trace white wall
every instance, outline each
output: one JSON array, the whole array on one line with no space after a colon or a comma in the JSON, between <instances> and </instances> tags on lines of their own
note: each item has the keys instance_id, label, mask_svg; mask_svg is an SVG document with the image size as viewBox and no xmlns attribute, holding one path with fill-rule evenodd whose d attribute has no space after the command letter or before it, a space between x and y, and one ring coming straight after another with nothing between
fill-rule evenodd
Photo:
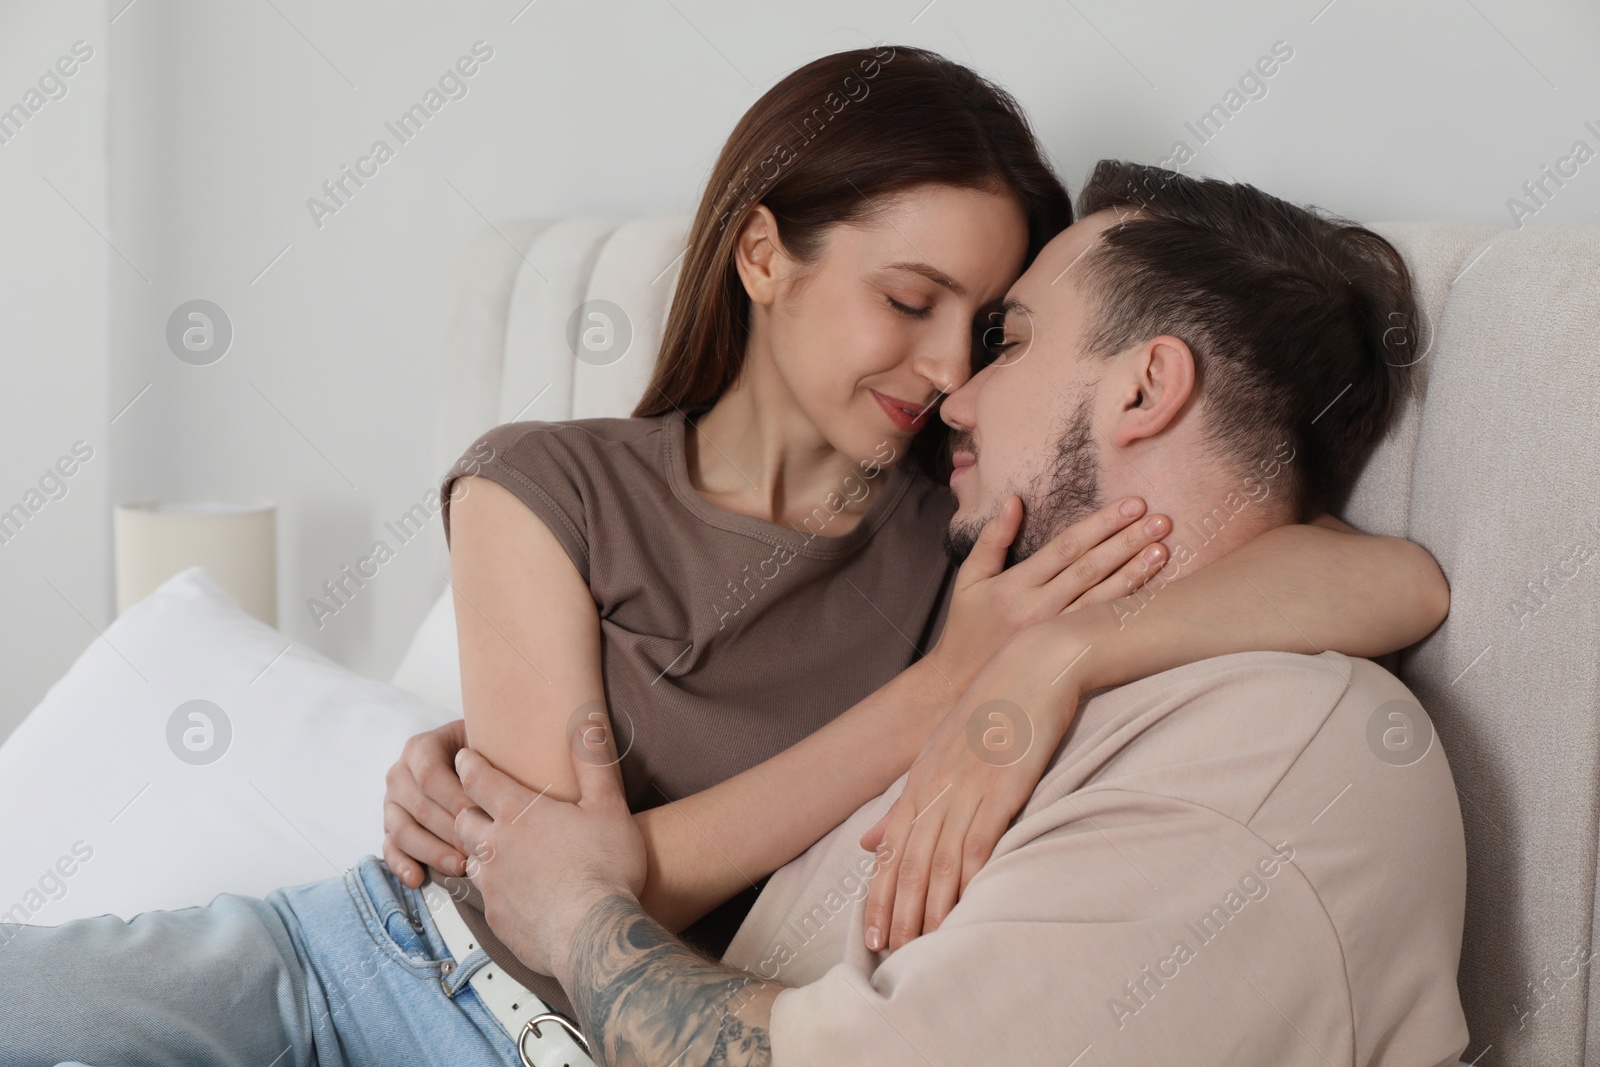
<instances>
[{"instance_id":1,"label":"white wall","mask_svg":"<svg viewBox=\"0 0 1600 1067\"><path fill-rule=\"evenodd\" d=\"M55 4L0 3L0 738L8 732L107 623L111 569L107 510L114 452L107 402L107 309L109 264L122 262L107 242L107 90L113 62L103 5L97 0L71 0ZM87 61L72 56L77 41Z\"/></svg>"},{"instance_id":2,"label":"white wall","mask_svg":"<svg viewBox=\"0 0 1600 1067\"><path fill-rule=\"evenodd\" d=\"M0 682L0 734L26 711L93 633L32 572L43 568L98 626L111 615L105 528L109 500L196 495L270 496L280 502L280 626L362 672L386 677L432 597L428 553L443 551L436 517L428 544L407 544L349 607L317 629L304 602L437 482L431 434L451 257L486 218L691 209L716 151L738 115L781 74L818 54L882 40L933 47L986 72L1019 95L1072 188L1103 155L1161 161L1179 140L1203 147L1187 128L1280 40L1294 53L1185 169L1238 178L1363 219L1430 218L1511 224L1507 201L1581 139L1600 151L1600 11L1592 4L1498 0L1218 2L819 0L803 5L704 0L389 2L218 4L187 0L110 0L109 61L86 72L112 81L109 204L98 146L107 110L86 81L41 114L33 157L0 145L5 299L27 307L0 325L8 403L0 500L12 499L75 438L106 434L103 419L146 389L110 430L111 456L40 517L54 528L17 553L0 547L6 651ZM454 100L319 229L305 203L388 131L383 129L479 39L495 52ZM78 35L64 6L42 16L19 4L0 8L0 100L9 99ZM199 297L221 304L236 329L232 351L208 368L183 365L166 350L163 325L175 305ZM1600 160L1584 166L1531 222L1592 218L1600 209ZM48 172L130 260L111 252L38 178ZM110 365L97 354L109 278Z\"/></svg>"}]
</instances>

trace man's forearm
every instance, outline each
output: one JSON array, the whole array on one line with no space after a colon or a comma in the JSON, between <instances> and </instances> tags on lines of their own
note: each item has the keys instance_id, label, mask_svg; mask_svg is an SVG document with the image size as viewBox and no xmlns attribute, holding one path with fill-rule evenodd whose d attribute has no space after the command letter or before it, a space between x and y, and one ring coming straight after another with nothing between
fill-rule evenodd
<instances>
[{"instance_id":1,"label":"man's forearm","mask_svg":"<svg viewBox=\"0 0 1600 1067\"><path fill-rule=\"evenodd\" d=\"M620 892L596 897L568 928L568 952L557 968L597 1063L605 1067L700 1067L704 1065L767 1065L772 1061L768 1035L772 1003L785 986L709 960L691 950L648 915L634 898Z\"/></svg>"}]
</instances>

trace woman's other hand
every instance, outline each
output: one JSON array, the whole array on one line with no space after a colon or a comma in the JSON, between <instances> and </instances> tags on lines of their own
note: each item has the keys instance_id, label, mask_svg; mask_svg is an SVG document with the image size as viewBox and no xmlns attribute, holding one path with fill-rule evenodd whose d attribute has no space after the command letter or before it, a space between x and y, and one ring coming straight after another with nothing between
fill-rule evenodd
<instances>
[{"instance_id":1,"label":"woman's other hand","mask_svg":"<svg viewBox=\"0 0 1600 1067\"><path fill-rule=\"evenodd\" d=\"M938 727L910 769L904 788L885 815L859 839L862 847L878 854L864 915L865 940L869 950L896 949L943 923L1018 812L1026 805L1067 730L1084 689L1079 673L1066 669L1077 663L1089 642L1077 640L1078 626L1063 620L1044 627L1035 626L1011 641L989 662Z\"/></svg>"},{"instance_id":2,"label":"woman's other hand","mask_svg":"<svg viewBox=\"0 0 1600 1067\"><path fill-rule=\"evenodd\" d=\"M457 876L466 874L466 857L455 831L456 814L472 804L463 789L454 765L457 752L466 746L465 720L459 719L410 738L385 778L383 857L390 869L410 888L420 888L424 875L423 864Z\"/></svg>"},{"instance_id":3,"label":"woman's other hand","mask_svg":"<svg viewBox=\"0 0 1600 1067\"><path fill-rule=\"evenodd\" d=\"M1136 497L1117 500L1064 529L1025 559L1006 569L1007 551L1020 528L1023 507L1019 496L1006 496L998 513L986 524L966 561L960 567L943 631L927 658L951 685L965 689L994 654L1024 627L1088 605L1110 602L1133 593L1166 564L1169 552L1158 540L1171 532L1171 520L1161 513L1145 517L1145 501Z\"/></svg>"}]
</instances>

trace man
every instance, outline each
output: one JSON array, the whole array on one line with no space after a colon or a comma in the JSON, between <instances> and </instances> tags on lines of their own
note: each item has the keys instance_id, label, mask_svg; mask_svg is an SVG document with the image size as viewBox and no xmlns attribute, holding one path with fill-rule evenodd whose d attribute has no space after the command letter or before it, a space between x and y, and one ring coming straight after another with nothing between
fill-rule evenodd
<instances>
[{"instance_id":1,"label":"man","mask_svg":"<svg viewBox=\"0 0 1600 1067\"><path fill-rule=\"evenodd\" d=\"M456 819L464 846L495 859L474 871L496 929L527 964L561 979L601 1064L1454 1064L1468 1038L1455 984L1464 910L1465 864L1461 822L1449 769L1421 709L1397 680L1364 659L1265 653L1217 657L1089 696L1017 819L934 931L869 951L869 928L902 919L891 901L897 857L917 841L915 823L975 775L929 773L927 760L772 878L721 964L694 954L638 906L646 859L599 736L573 736L581 800L530 805L534 795L466 748L456 764L473 807ZM1382 239L1241 187L1104 161L1083 190L1080 221L1054 240L1010 291L998 360L945 400L942 416L957 430L953 549L967 550L1004 493L1024 491L1033 525L1018 536L1022 555L1103 498L1136 491L1173 518L1172 560L1163 578L1089 625L1138 627L1140 602L1183 594L1181 578L1264 531L1335 504L1393 414L1415 313L1405 267ZM952 715L953 731L1059 698L1018 683L1017 656L1060 652L1046 623L990 666ZM987 761L976 745L938 766Z\"/></svg>"}]
</instances>

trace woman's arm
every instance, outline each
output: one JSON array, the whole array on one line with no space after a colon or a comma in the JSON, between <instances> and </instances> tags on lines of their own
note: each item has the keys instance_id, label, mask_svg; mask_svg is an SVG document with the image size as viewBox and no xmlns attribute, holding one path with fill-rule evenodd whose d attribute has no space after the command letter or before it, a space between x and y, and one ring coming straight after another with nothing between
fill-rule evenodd
<instances>
[{"instance_id":1,"label":"woman's arm","mask_svg":"<svg viewBox=\"0 0 1600 1067\"><path fill-rule=\"evenodd\" d=\"M604 695L598 613L588 587L547 525L509 490L486 477L458 477L451 488L451 583L454 591L466 743L528 788L568 802L578 799L569 750L573 714Z\"/></svg>"},{"instance_id":2,"label":"woman's arm","mask_svg":"<svg viewBox=\"0 0 1600 1067\"><path fill-rule=\"evenodd\" d=\"M1272 528L1195 572L1164 583L1159 576L1133 595L1041 625L1059 628L1068 649L1093 645L1077 668L1085 691L1124 683L1201 659L1244 651L1281 651L1314 654L1329 650L1368 659L1408 647L1429 634L1443 621L1449 609L1449 587L1436 562L1424 548L1405 539L1362 534L1332 516L1320 516L1312 523Z\"/></svg>"},{"instance_id":3,"label":"woman's arm","mask_svg":"<svg viewBox=\"0 0 1600 1067\"><path fill-rule=\"evenodd\" d=\"M1126 683L1198 660L1245 651L1321 652L1328 649L1363 658L1407 648L1437 627L1448 611L1449 591L1440 569L1426 550L1404 539L1364 535L1326 516L1313 524L1273 528L1204 567L1165 580L1159 575L1130 596L1030 625L1010 640L943 721L913 766L904 790L884 818L862 837L863 848L885 849L867 901L864 924L868 949L897 948L941 923L1032 792L1086 692ZM985 760L970 748L965 721L980 704L1001 699L1026 710L1032 745L1014 759ZM937 800L940 817L911 825Z\"/></svg>"},{"instance_id":4,"label":"woman's arm","mask_svg":"<svg viewBox=\"0 0 1600 1067\"><path fill-rule=\"evenodd\" d=\"M1020 504L1012 502L987 529L958 578L954 604L940 646L835 720L771 760L693 796L637 815L652 865L642 902L669 929L679 930L800 853L905 771L933 729L989 656L1012 633L1071 604L1103 603L1138 582L1151 563L1141 554L1171 525L1162 517L1152 532L1144 529L1142 504L1122 510L1122 500L1073 526L1023 564L1002 572L1005 550L1021 518ZM578 710L603 697L597 612L588 589L548 527L508 491L485 478L458 478L452 500L452 568L457 604L466 741L526 787L569 801L576 795L567 742ZM460 872L452 821L468 802L448 762L462 741L460 732L449 726L413 738L388 776L384 856L406 884L421 884L414 858Z\"/></svg>"}]
</instances>

